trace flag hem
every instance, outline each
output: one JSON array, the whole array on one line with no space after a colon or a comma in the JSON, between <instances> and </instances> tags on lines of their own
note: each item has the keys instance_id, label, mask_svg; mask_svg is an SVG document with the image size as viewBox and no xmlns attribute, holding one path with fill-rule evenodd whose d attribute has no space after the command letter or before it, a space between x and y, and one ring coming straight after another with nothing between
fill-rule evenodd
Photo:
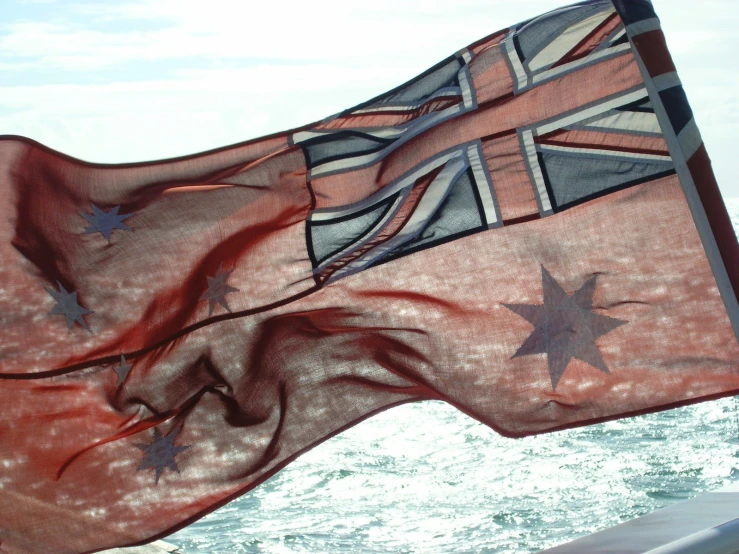
<instances>
[{"instance_id":1,"label":"flag hem","mask_svg":"<svg viewBox=\"0 0 739 554\"><path fill-rule=\"evenodd\" d=\"M626 26L626 33L632 45L633 54L638 65L663 133L695 224L736 338L739 343L739 267L732 269L730 257L734 257L739 261L739 245L713 174L706 150L684 94L657 18L652 6L647 0L638 0L633 4L627 4L621 0L613 0L614 5ZM676 90L684 104L669 112L663 100L664 92ZM646 42L650 49L648 64L642 55ZM692 174L700 175L704 178L697 183ZM663 91L658 84L667 77ZM688 138L685 131L693 132ZM680 118L687 120L681 123Z\"/></svg>"}]
</instances>

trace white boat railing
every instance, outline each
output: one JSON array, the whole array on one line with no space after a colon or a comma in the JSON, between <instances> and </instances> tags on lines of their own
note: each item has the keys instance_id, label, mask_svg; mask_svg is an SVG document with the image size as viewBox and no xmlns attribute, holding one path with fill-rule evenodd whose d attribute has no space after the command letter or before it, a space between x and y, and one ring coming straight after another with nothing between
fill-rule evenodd
<instances>
[{"instance_id":1,"label":"white boat railing","mask_svg":"<svg viewBox=\"0 0 739 554\"><path fill-rule=\"evenodd\" d=\"M542 551L538 554L739 554L739 483L659 510L616 526L581 538L563 545Z\"/></svg>"},{"instance_id":2,"label":"white boat railing","mask_svg":"<svg viewBox=\"0 0 739 554\"><path fill-rule=\"evenodd\" d=\"M137 547L119 548L104 551L100 554L178 554L178 550L176 546L163 541L156 541L149 544Z\"/></svg>"}]
</instances>

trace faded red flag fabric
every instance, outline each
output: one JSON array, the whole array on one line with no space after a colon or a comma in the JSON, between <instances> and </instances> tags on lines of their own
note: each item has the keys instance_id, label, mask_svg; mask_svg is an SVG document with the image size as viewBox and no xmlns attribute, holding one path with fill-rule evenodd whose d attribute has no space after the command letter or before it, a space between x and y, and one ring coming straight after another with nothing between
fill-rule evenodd
<instances>
[{"instance_id":1,"label":"faded red flag fabric","mask_svg":"<svg viewBox=\"0 0 739 554\"><path fill-rule=\"evenodd\" d=\"M141 164L103 165L79 161L20 137L1 137L0 151L0 553L80 553L145 542L169 534L260 484L306 450L377 412L410 401L442 399L506 436L519 437L658 410L739 393L739 249L694 119L652 7L647 0L592 0L554 11L481 39L392 91L315 124L198 155Z\"/></svg>"}]
</instances>

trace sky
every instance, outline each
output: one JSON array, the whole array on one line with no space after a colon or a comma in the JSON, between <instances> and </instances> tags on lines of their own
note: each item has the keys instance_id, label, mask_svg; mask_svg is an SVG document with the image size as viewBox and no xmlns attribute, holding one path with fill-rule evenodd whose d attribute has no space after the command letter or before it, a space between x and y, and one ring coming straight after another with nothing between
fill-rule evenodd
<instances>
[{"instance_id":1,"label":"sky","mask_svg":"<svg viewBox=\"0 0 739 554\"><path fill-rule=\"evenodd\" d=\"M242 0L0 0L0 134L22 134L70 155L96 162L142 161L189 154L246 140L319 120L397 86L478 38L567 3L561 0L372 0L331 0L251 2ZM739 33L739 3L735 0L653 0L725 197L739 197L739 181L736 177L734 144L739 142Z\"/></svg>"}]
</instances>

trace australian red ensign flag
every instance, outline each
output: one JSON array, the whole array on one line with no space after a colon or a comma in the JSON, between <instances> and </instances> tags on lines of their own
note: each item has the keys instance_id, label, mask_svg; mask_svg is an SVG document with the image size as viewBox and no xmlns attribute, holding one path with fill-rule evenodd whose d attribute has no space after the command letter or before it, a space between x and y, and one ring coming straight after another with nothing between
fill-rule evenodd
<instances>
[{"instance_id":1,"label":"australian red ensign flag","mask_svg":"<svg viewBox=\"0 0 739 554\"><path fill-rule=\"evenodd\" d=\"M477 41L394 90L314 124L202 154L141 164L101 165L73 159L22 137L0 138L0 551L9 554L75 554L143 542L172 532L260 484L306 450L379 411L410 401L442 399L506 436L519 437L653 411L739 393L739 249L695 121L649 0L591 0L550 12Z\"/></svg>"}]
</instances>

